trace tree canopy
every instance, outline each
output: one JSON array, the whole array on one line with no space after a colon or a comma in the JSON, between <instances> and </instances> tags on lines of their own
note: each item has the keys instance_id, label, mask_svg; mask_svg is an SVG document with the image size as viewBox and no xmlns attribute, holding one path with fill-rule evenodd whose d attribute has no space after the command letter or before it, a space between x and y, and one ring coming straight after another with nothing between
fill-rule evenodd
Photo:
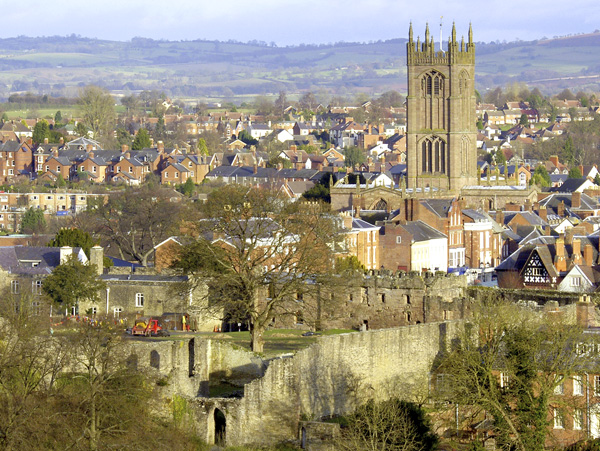
<instances>
[{"instance_id":1,"label":"tree canopy","mask_svg":"<svg viewBox=\"0 0 600 451\"><path fill-rule=\"evenodd\" d=\"M61 246L79 247L83 250L89 259L91 248L99 243L95 241L88 232L75 228L62 228L56 235L47 245L49 247L63 247Z\"/></svg>"},{"instance_id":2,"label":"tree canopy","mask_svg":"<svg viewBox=\"0 0 600 451\"><path fill-rule=\"evenodd\" d=\"M105 288L105 283L97 278L97 268L93 265L81 263L75 255L71 255L66 261L57 266L51 274L45 278L42 287L44 293L48 295L53 301L64 309L68 309L75 306L76 308L81 301L96 302L100 302L99 291Z\"/></svg>"},{"instance_id":3,"label":"tree canopy","mask_svg":"<svg viewBox=\"0 0 600 451\"><path fill-rule=\"evenodd\" d=\"M541 187L546 187L550 186L552 182L548 173L546 169L543 165L538 165L535 169L530 182L531 184L535 184Z\"/></svg>"},{"instance_id":4,"label":"tree canopy","mask_svg":"<svg viewBox=\"0 0 600 451\"><path fill-rule=\"evenodd\" d=\"M497 295L484 291L479 304L476 304L472 321L462 327L453 347L443 359L436 373L444 375L443 382L437 384L436 390L440 397L470 408L482 409L494 418L493 425L498 444L503 449L514 449L522 451L543 451L550 428L549 410L553 393L567 379L582 374L591 362L588 353L574 352L581 342L596 339L583 337L581 328L568 322L565 318L551 313L542 314L511 302L498 299ZM566 396L561 402L560 409L570 409Z\"/></svg>"},{"instance_id":5,"label":"tree canopy","mask_svg":"<svg viewBox=\"0 0 600 451\"><path fill-rule=\"evenodd\" d=\"M148 132L145 128L140 128L137 133L133 142L132 146L132 150L140 150L151 147L151 141L150 136Z\"/></svg>"},{"instance_id":6,"label":"tree canopy","mask_svg":"<svg viewBox=\"0 0 600 451\"><path fill-rule=\"evenodd\" d=\"M212 302L234 321L247 321L251 330L253 351L261 352L263 347L263 332L274 317L294 314L286 307L289 301L296 298L297 294L309 289L309 284L330 271L332 264L331 247L338 238L336 224L319 205L289 202L275 191L230 184L210 194L206 203L200 206L201 220L197 222L199 238L192 245L184 246L174 267L183 273L192 276L191 280L202 278L212 280Z\"/></svg>"},{"instance_id":7,"label":"tree canopy","mask_svg":"<svg viewBox=\"0 0 600 451\"><path fill-rule=\"evenodd\" d=\"M90 85L80 89L78 100L79 109L83 119L83 123L92 131L94 139L109 139L113 129L115 118L114 100L108 91L97 86Z\"/></svg>"},{"instance_id":8,"label":"tree canopy","mask_svg":"<svg viewBox=\"0 0 600 451\"><path fill-rule=\"evenodd\" d=\"M21 231L24 233L39 233L43 232L46 227L46 222L43 210L36 208L30 207L24 214L21 221Z\"/></svg>"},{"instance_id":9,"label":"tree canopy","mask_svg":"<svg viewBox=\"0 0 600 451\"><path fill-rule=\"evenodd\" d=\"M86 212L77 216L76 221L77 226L93 235L100 237L105 248L111 245L113 249L117 250L120 258L128 260L133 259L146 267L154 251L154 247L172 234L178 231L176 227L180 218L181 203L171 201L172 191L165 189L158 189L150 185L145 185L140 188L126 190L118 194L111 195L105 204L104 199L99 199L91 204Z\"/></svg>"}]
</instances>

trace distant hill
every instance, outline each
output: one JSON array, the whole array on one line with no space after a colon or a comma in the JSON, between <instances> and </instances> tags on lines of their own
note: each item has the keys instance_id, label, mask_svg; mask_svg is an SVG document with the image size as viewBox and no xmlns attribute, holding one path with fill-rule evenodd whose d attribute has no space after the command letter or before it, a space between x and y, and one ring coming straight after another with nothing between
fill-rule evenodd
<instances>
[{"instance_id":1,"label":"distant hill","mask_svg":"<svg viewBox=\"0 0 600 451\"><path fill-rule=\"evenodd\" d=\"M79 86L98 83L116 93L155 89L176 97L223 99L242 96L271 95L283 90L291 94L309 91L348 96L361 92L373 95L392 89L406 91L406 38L370 43L343 43L278 47L255 41L244 43L233 41L171 41L136 38L126 42L100 40L72 35L33 38L24 36L0 39L0 98L6 99L11 93L28 91L59 96L75 95ZM535 41L521 41L506 43L477 43L476 82L480 90L515 82L525 82L549 93L566 88L600 90L600 62L596 59L600 49L600 32Z\"/></svg>"}]
</instances>

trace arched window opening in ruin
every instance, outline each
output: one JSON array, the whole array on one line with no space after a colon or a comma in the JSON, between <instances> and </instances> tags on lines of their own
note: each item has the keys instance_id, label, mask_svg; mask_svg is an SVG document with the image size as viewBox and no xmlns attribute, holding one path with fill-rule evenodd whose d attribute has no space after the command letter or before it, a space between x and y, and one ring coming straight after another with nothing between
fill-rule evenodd
<instances>
[{"instance_id":1,"label":"arched window opening in ruin","mask_svg":"<svg viewBox=\"0 0 600 451\"><path fill-rule=\"evenodd\" d=\"M226 442L226 418L223 412L219 409L215 409L214 414L215 435L214 444L220 446L225 446Z\"/></svg>"},{"instance_id":2,"label":"arched window opening in ruin","mask_svg":"<svg viewBox=\"0 0 600 451\"><path fill-rule=\"evenodd\" d=\"M188 373L189 377L193 377L194 375L195 359L195 339L193 338L189 341L188 346Z\"/></svg>"},{"instance_id":3,"label":"arched window opening in ruin","mask_svg":"<svg viewBox=\"0 0 600 451\"><path fill-rule=\"evenodd\" d=\"M373 209L376 210L388 211L387 210L388 206L387 202L383 199L380 199L375 205Z\"/></svg>"},{"instance_id":4,"label":"arched window opening in ruin","mask_svg":"<svg viewBox=\"0 0 600 451\"><path fill-rule=\"evenodd\" d=\"M150 354L150 366L157 369L160 369L160 355L157 350L153 350Z\"/></svg>"},{"instance_id":5,"label":"arched window opening in ruin","mask_svg":"<svg viewBox=\"0 0 600 451\"><path fill-rule=\"evenodd\" d=\"M408 323L410 323L412 318L411 317L411 312L407 312L406 315L406 319Z\"/></svg>"},{"instance_id":6,"label":"arched window opening in ruin","mask_svg":"<svg viewBox=\"0 0 600 451\"><path fill-rule=\"evenodd\" d=\"M138 357L136 354L132 354L126 358L126 367L130 370L137 371L138 367Z\"/></svg>"}]
</instances>

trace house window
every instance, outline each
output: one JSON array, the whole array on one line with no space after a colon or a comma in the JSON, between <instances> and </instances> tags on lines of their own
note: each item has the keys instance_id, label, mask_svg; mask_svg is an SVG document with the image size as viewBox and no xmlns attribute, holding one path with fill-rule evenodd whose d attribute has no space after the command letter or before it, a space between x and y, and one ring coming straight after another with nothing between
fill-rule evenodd
<instances>
[{"instance_id":1,"label":"house window","mask_svg":"<svg viewBox=\"0 0 600 451\"><path fill-rule=\"evenodd\" d=\"M401 236L397 236L396 239L396 244L401 244L402 242L402 238Z\"/></svg>"},{"instance_id":2,"label":"house window","mask_svg":"<svg viewBox=\"0 0 600 451\"><path fill-rule=\"evenodd\" d=\"M32 315L37 316L39 316L41 313L41 302L39 301L33 301L32 304L32 312L31 310Z\"/></svg>"},{"instance_id":3,"label":"house window","mask_svg":"<svg viewBox=\"0 0 600 451\"><path fill-rule=\"evenodd\" d=\"M51 168L47 165L45 169L45 170L47 173L50 169Z\"/></svg>"},{"instance_id":4,"label":"house window","mask_svg":"<svg viewBox=\"0 0 600 451\"><path fill-rule=\"evenodd\" d=\"M8 175L14 175L14 171L13 169L9 169L8 171Z\"/></svg>"},{"instance_id":5,"label":"house window","mask_svg":"<svg viewBox=\"0 0 600 451\"><path fill-rule=\"evenodd\" d=\"M92 166L92 172L95 173L97 172L97 168L96 166Z\"/></svg>"},{"instance_id":6,"label":"house window","mask_svg":"<svg viewBox=\"0 0 600 451\"><path fill-rule=\"evenodd\" d=\"M136 293L135 300L135 306L138 307L143 307L144 305L144 294L142 293Z\"/></svg>"},{"instance_id":7,"label":"house window","mask_svg":"<svg viewBox=\"0 0 600 451\"><path fill-rule=\"evenodd\" d=\"M113 309L113 314L114 318L119 318L121 313L123 312L123 309L120 307L116 307L114 308Z\"/></svg>"},{"instance_id":8,"label":"house window","mask_svg":"<svg viewBox=\"0 0 600 451\"><path fill-rule=\"evenodd\" d=\"M90 310L91 315L94 316L98 313L98 308L96 306L92 306Z\"/></svg>"},{"instance_id":9,"label":"house window","mask_svg":"<svg viewBox=\"0 0 600 451\"><path fill-rule=\"evenodd\" d=\"M169 178L169 176L168 172L165 172L164 174L165 178Z\"/></svg>"},{"instance_id":10,"label":"house window","mask_svg":"<svg viewBox=\"0 0 600 451\"><path fill-rule=\"evenodd\" d=\"M564 393L564 379L555 387L554 392L555 395L563 395Z\"/></svg>"},{"instance_id":11,"label":"house window","mask_svg":"<svg viewBox=\"0 0 600 451\"><path fill-rule=\"evenodd\" d=\"M20 285L19 280L12 280L11 283L11 293L14 294L19 294L20 290Z\"/></svg>"},{"instance_id":12,"label":"house window","mask_svg":"<svg viewBox=\"0 0 600 451\"><path fill-rule=\"evenodd\" d=\"M594 378L594 391L596 395L600 395L600 375L595 375Z\"/></svg>"},{"instance_id":13,"label":"house window","mask_svg":"<svg viewBox=\"0 0 600 451\"><path fill-rule=\"evenodd\" d=\"M132 173L133 172L133 168L130 166L128 169L129 173Z\"/></svg>"},{"instance_id":14,"label":"house window","mask_svg":"<svg viewBox=\"0 0 600 451\"><path fill-rule=\"evenodd\" d=\"M583 428L583 409L576 408L575 410L574 408L573 419L573 429L576 430L582 430Z\"/></svg>"},{"instance_id":15,"label":"house window","mask_svg":"<svg viewBox=\"0 0 600 451\"><path fill-rule=\"evenodd\" d=\"M35 280L33 281L32 282L32 293L37 295L41 295L42 293L42 280Z\"/></svg>"},{"instance_id":16,"label":"house window","mask_svg":"<svg viewBox=\"0 0 600 451\"><path fill-rule=\"evenodd\" d=\"M500 373L500 387L503 388L507 389L509 386L509 376L505 373L501 372L503 373Z\"/></svg>"},{"instance_id":17,"label":"house window","mask_svg":"<svg viewBox=\"0 0 600 451\"><path fill-rule=\"evenodd\" d=\"M555 407L553 410L554 428L557 429L564 429L564 418L563 414L559 409Z\"/></svg>"},{"instance_id":18,"label":"house window","mask_svg":"<svg viewBox=\"0 0 600 451\"><path fill-rule=\"evenodd\" d=\"M575 375L577 376L573 376L573 395L575 395L579 396L583 395L583 377L580 375Z\"/></svg>"},{"instance_id":19,"label":"house window","mask_svg":"<svg viewBox=\"0 0 600 451\"><path fill-rule=\"evenodd\" d=\"M571 286L574 287L581 287L581 277L579 276L573 276L571 279Z\"/></svg>"},{"instance_id":20,"label":"house window","mask_svg":"<svg viewBox=\"0 0 600 451\"><path fill-rule=\"evenodd\" d=\"M174 178L178 178L179 177L179 173L177 172L174 173Z\"/></svg>"}]
</instances>

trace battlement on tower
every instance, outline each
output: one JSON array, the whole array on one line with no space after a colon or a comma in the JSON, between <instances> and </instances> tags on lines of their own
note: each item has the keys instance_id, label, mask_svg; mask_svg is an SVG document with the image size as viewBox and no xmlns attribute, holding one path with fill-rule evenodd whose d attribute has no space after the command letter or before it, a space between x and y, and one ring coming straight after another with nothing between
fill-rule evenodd
<instances>
[{"instance_id":1,"label":"battlement on tower","mask_svg":"<svg viewBox=\"0 0 600 451\"><path fill-rule=\"evenodd\" d=\"M470 25L469 29L468 40L465 44L464 37L459 42L456 37L456 31L454 23L451 35L448 41L447 51L435 51L434 38L430 36L428 24L426 27L425 39L422 43L418 37L416 43L413 39L413 32L411 23L409 33L409 40L407 44L407 61L409 65L429 65L433 66L457 64L474 64L475 60L475 46L473 42L472 29Z\"/></svg>"}]
</instances>

